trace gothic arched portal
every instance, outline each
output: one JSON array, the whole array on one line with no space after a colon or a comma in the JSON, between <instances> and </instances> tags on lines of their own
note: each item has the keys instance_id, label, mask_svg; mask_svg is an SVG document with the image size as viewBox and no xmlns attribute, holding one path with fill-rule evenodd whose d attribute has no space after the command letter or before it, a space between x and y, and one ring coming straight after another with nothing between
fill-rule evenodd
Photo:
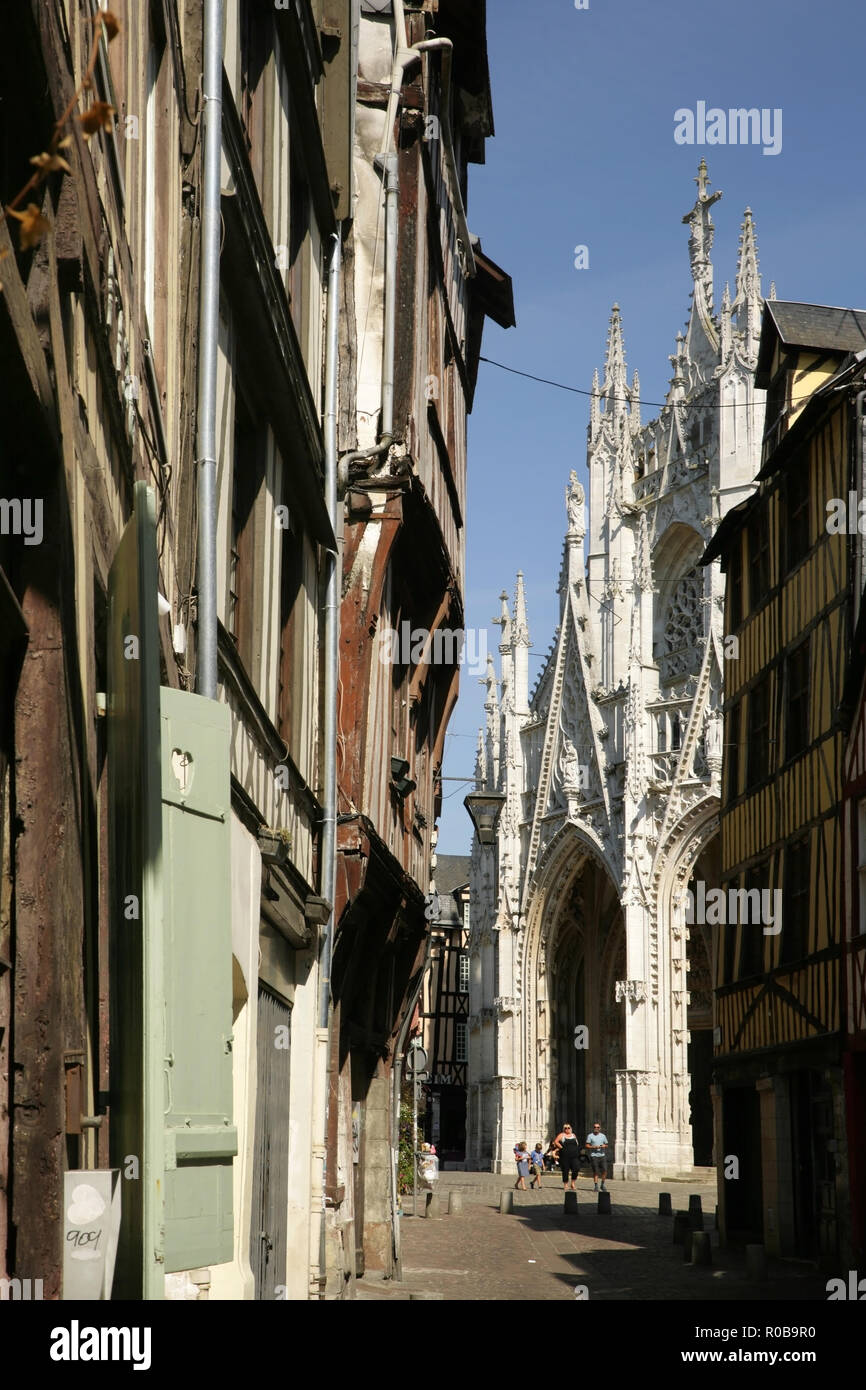
<instances>
[{"instance_id":1,"label":"gothic arched portal","mask_svg":"<svg viewBox=\"0 0 866 1390\"><path fill-rule=\"evenodd\" d=\"M549 1131L555 1135L567 1120L578 1134L586 1133L594 1120L598 1118L609 1134L615 1132L616 1074L624 1054L623 1010L615 999L615 983L626 962L622 911L616 891L606 872L592 859L586 859L577 871L563 899L549 933L546 992L551 1004L548 1039L550 1066L547 1116Z\"/></svg>"},{"instance_id":2,"label":"gothic arched portal","mask_svg":"<svg viewBox=\"0 0 866 1390\"><path fill-rule=\"evenodd\" d=\"M689 998L687 1025L689 1034L688 1053L688 1069L690 1077L689 1105L695 1166L712 1166L714 1158L713 1113L711 1091L713 1055L713 982L719 944L718 934L725 928L695 922L688 929L687 952ZM704 881L706 893L719 885L720 863L720 839L717 834L706 845L697 859L689 884L694 900L698 900L696 888L699 881Z\"/></svg>"}]
</instances>

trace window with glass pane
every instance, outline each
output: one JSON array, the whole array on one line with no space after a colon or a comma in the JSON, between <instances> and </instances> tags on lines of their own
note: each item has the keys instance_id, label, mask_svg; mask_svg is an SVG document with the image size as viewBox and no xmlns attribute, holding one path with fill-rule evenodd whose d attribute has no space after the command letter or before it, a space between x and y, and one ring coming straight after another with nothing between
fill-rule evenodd
<instances>
[{"instance_id":1,"label":"window with glass pane","mask_svg":"<svg viewBox=\"0 0 866 1390\"><path fill-rule=\"evenodd\" d=\"M807 749L809 738L810 639L806 639L786 658L784 675L785 683L785 757L787 761Z\"/></svg>"},{"instance_id":2,"label":"window with glass pane","mask_svg":"<svg viewBox=\"0 0 866 1390\"><path fill-rule=\"evenodd\" d=\"M764 936L761 912L762 903L761 890L769 887L769 865L766 861L749 869L745 875L744 888L752 894L745 909L741 904L739 911L740 929L740 963L739 978L745 978L761 973L763 968Z\"/></svg>"},{"instance_id":3,"label":"window with glass pane","mask_svg":"<svg viewBox=\"0 0 866 1390\"><path fill-rule=\"evenodd\" d=\"M742 703L739 702L730 709L726 721L726 735L724 751L724 761L726 772L727 797L732 800L739 794L740 766L740 746L742 719L741 720Z\"/></svg>"},{"instance_id":4,"label":"window with glass pane","mask_svg":"<svg viewBox=\"0 0 866 1390\"><path fill-rule=\"evenodd\" d=\"M748 524L749 574L750 585L749 602L753 610L767 594L770 584L769 523L765 513L758 512L753 515Z\"/></svg>"},{"instance_id":5,"label":"window with glass pane","mask_svg":"<svg viewBox=\"0 0 866 1390\"><path fill-rule=\"evenodd\" d=\"M468 1031L467 1024L459 1021L456 1025L455 1049L455 1062L466 1062L468 1059Z\"/></svg>"},{"instance_id":6,"label":"window with glass pane","mask_svg":"<svg viewBox=\"0 0 866 1390\"><path fill-rule=\"evenodd\" d=\"M748 744L747 785L751 788L767 776L770 765L769 755L770 713L770 679L768 674L751 691L748 700Z\"/></svg>"},{"instance_id":7,"label":"window with glass pane","mask_svg":"<svg viewBox=\"0 0 866 1390\"><path fill-rule=\"evenodd\" d=\"M743 578L742 545L741 538L738 534L734 542L727 573L728 615L728 627L731 632L741 625L743 616Z\"/></svg>"},{"instance_id":8,"label":"window with glass pane","mask_svg":"<svg viewBox=\"0 0 866 1390\"><path fill-rule=\"evenodd\" d=\"M782 529L782 543L784 548L785 562L784 568L786 572L794 568L808 553L811 539L810 490L810 476L804 462L794 462L786 480L785 491L785 523Z\"/></svg>"},{"instance_id":9,"label":"window with glass pane","mask_svg":"<svg viewBox=\"0 0 866 1390\"><path fill-rule=\"evenodd\" d=\"M808 952L809 901L811 870L811 845L809 836L788 845L786 849L782 916L781 962L800 961Z\"/></svg>"},{"instance_id":10,"label":"window with glass pane","mask_svg":"<svg viewBox=\"0 0 866 1390\"><path fill-rule=\"evenodd\" d=\"M470 966L469 955L462 952L459 958L458 975L458 988L460 993L468 993L469 989Z\"/></svg>"}]
</instances>

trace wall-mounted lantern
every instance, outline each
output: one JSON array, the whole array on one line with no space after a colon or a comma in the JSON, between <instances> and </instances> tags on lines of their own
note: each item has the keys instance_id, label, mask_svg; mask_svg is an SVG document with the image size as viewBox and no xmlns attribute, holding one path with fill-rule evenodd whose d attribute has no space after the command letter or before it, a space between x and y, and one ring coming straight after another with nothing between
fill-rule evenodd
<instances>
[{"instance_id":1,"label":"wall-mounted lantern","mask_svg":"<svg viewBox=\"0 0 866 1390\"><path fill-rule=\"evenodd\" d=\"M505 799L505 794L492 792L474 792L465 797L464 804L472 820L481 845L489 847L495 844L496 831Z\"/></svg>"}]
</instances>

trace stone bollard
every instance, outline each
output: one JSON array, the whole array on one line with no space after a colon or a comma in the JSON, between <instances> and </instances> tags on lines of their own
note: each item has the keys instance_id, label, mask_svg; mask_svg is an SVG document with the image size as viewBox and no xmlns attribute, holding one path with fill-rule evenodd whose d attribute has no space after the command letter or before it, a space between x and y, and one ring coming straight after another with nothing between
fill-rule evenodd
<instances>
[{"instance_id":1,"label":"stone bollard","mask_svg":"<svg viewBox=\"0 0 866 1390\"><path fill-rule=\"evenodd\" d=\"M746 1254L746 1271L747 1279L751 1282L763 1282L767 1280L768 1274L765 1247L761 1244L747 1244L745 1248Z\"/></svg>"},{"instance_id":2,"label":"stone bollard","mask_svg":"<svg viewBox=\"0 0 866 1390\"><path fill-rule=\"evenodd\" d=\"M683 1245L683 1259L684 1263L692 1263L693 1241L693 1232L690 1227L684 1230Z\"/></svg>"},{"instance_id":3,"label":"stone bollard","mask_svg":"<svg viewBox=\"0 0 866 1390\"><path fill-rule=\"evenodd\" d=\"M699 1209L690 1208L688 1213L690 1228L693 1232L702 1232L704 1229L704 1217L702 1211Z\"/></svg>"},{"instance_id":4,"label":"stone bollard","mask_svg":"<svg viewBox=\"0 0 866 1390\"><path fill-rule=\"evenodd\" d=\"M611 1197L609 1192L606 1190L598 1194L597 1214L611 1215Z\"/></svg>"},{"instance_id":5,"label":"stone bollard","mask_svg":"<svg viewBox=\"0 0 866 1390\"><path fill-rule=\"evenodd\" d=\"M578 1203L577 1192L568 1190L564 1193L564 1213L565 1217L578 1215Z\"/></svg>"},{"instance_id":6,"label":"stone bollard","mask_svg":"<svg viewBox=\"0 0 866 1390\"><path fill-rule=\"evenodd\" d=\"M440 1292L424 1291L409 1292L409 1301L424 1300L444 1300L444 1294Z\"/></svg>"},{"instance_id":7,"label":"stone bollard","mask_svg":"<svg viewBox=\"0 0 866 1390\"><path fill-rule=\"evenodd\" d=\"M513 1211L513 1190L509 1190L501 1191L500 1195L499 1210L500 1213L509 1213Z\"/></svg>"},{"instance_id":8,"label":"stone bollard","mask_svg":"<svg viewBox=\"0 0 866 1390\"><path fill-rule=\"evenodd\" d=\"M692 1250L692 1263L696 1265L712 1265L710 1233L700 1230L692 1230L691 1234Z\"/></svg>"},{"instance_id":9,"label":"stone bollard","mask_svg":"<svg viewBox=\"0 0 866 1390\"><path fill-rule=\"evenodd\" d=\"M690 1230L689 1219L688 1213L684 1212L677 1212L674 1214L673 1235L673 1244L683 1244L686 1232Z\"/></svg>"},{"instance_id":10,"label":"stone bollard","mask_svg":"<svg viewBox=\"0 0 866 1390\"><path fill-rule=\"evenodd\" d=\"M463 1209L463 1193L453 1190L449 1193L448 1206L448 1214L452 1215L461 1213Z\"/></svg>"},{"instance_id":11,"label":"stone bollard","mask_svg":"<svg viewBox=\"0 0 866 1390\"><path fill-rule=\"evenodd\" d=\"M441 1214L440 1200L437 1194L434 1192L428 1194L424 1215L428 1218L433 1219L439 1218Z\"/></svg>"},{"instance_id":12,"label":"stone bollard","mask_svg":"<svg viewBox=\"0 0 866 1390\"><path fill-rule=\"evenodd\" d=\"M663 1192L659 1194L658 1214L661 1216L672 1216L673 1214L671 1193Z\"/></svg>"}]
</instances>

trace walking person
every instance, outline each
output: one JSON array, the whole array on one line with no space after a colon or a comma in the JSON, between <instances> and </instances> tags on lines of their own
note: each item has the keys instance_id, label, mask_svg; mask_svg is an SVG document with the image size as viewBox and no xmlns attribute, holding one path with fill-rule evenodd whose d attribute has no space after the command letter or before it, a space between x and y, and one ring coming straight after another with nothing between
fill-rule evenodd
<instances>
[{"instance_id":1,"label":"walking person","mask_svg":"<svg viewBox=\"0 0 866 1390\"><path fill-rule=\"evenodd\" d=\"M526 1141L521 1141L515 1148L514 1153L517 1164L518 1176L515 1186L515 1190L521 1190L526 1191L525 1179L529 1174L529 1156Z\"/></svg>"},{"instance_id":2,"label":"walking person","mask_svg":"<svg viewBox=\"0 0 866 1390\"><path fill-rule=\"evenodd\" d=\"M531 1185L534 1188L541 1189L541 1176L544 1170L544 1156L542 1143L538 1142L535 1147L530 1156L530 1162L533 1178Z\"/></svg>"},{"instance_id":3,"label":"walking person","mask_svg":"<svg viewBox=\"0 0 866 1390\"><path fill-rule=\"evenodd\" d=\"M601 1131L600 1122L594 1122L591 1132L586 1137L586 1147L589 1153L593 1173L594 1185L594 1191L599 1191L599 1175L601 1178L601 1190L605 1191L605 1181L607 1174L607 1157L608 1141L607 1136Z\"/></svg>"},{"instance_id":4,"label":"walking person","mask_svg":"<svg viewBox=\"0 0 866 1390\"><path fill-rule=\"evenodd\" d=\"M562 1173L563 1189L575 1190L575 1182L579 1169L579 1155L580 1147L579 1142L570 1124L564 1124L562 1130L554 1141Z\"/></svg>"}]
</instances>

